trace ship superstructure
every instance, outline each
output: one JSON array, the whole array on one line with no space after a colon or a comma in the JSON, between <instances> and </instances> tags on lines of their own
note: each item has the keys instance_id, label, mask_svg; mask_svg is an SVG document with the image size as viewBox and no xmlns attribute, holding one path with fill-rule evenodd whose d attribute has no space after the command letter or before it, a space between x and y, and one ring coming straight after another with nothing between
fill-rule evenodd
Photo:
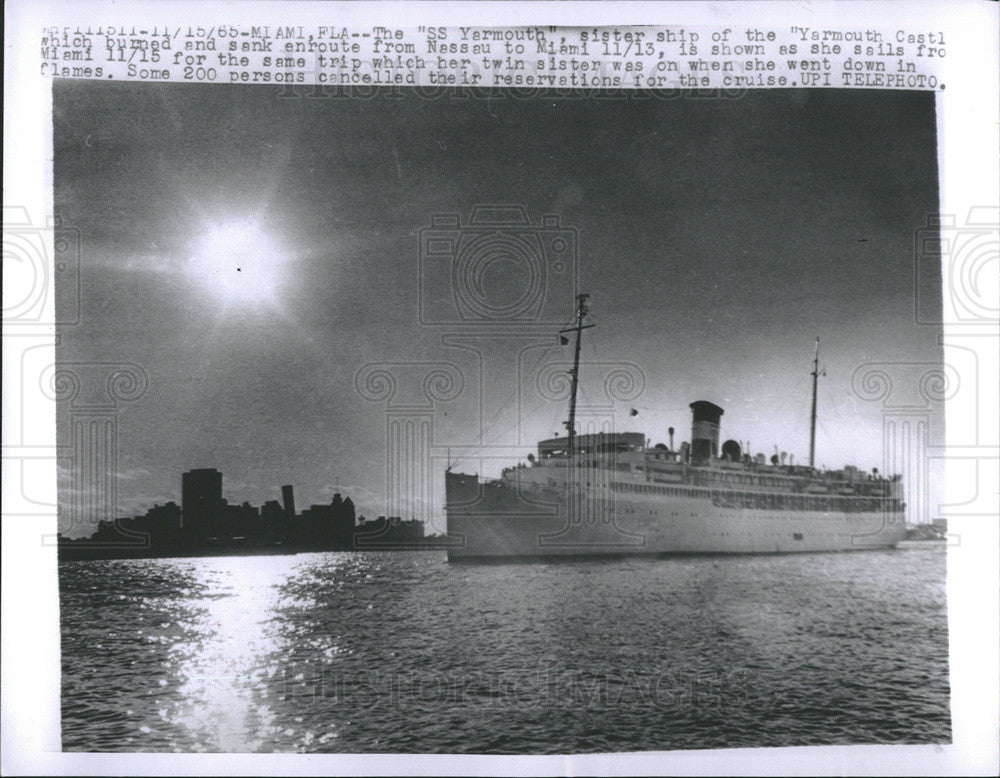
<instances>
[{"instance_id":1,"label":"ship superstructure","mask_svg":"<svg viewBox=\"0 0 1000 778\"><path fill-rule=\"evenodd\" d=\"M647 554L785 553L853 550L892 547L906 535L900 478L867 473L849 466L835 472L813 468L816 384L819 374L818 343L813 373L813 409L809 466L794 466L782 456L751 455L732 439L718 445L723 408L703 399L689 404L692 412L691 441L676 448L662 444L649 447L644 434L629 431L577 435L575 413L579 366L579 344L587 312L586 295L580 295L575 325L563 331L576 334L567 435L538 442L537 456L508 469L496 481L446 470L446 505L450 560L516 557Z\"/></svg>"}]
</instances>

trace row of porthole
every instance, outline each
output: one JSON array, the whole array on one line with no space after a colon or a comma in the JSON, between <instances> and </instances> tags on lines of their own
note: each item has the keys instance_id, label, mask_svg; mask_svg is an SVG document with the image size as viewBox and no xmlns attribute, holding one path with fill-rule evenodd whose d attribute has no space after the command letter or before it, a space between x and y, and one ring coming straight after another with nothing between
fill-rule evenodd
<instances>
[{"instance_id":1,"label":"row of porthole","mask_svg":"<svg viewBox=\"0 0 1000 778\"><path fill-rule=\"evenodd\" d=\"M780 514L778 515L768 515L761 517L759 516L751 517L757 519L763 518L771 520L785 520L798 518L796 515ZM635 509L624 509L624 513L631 515L635 515ZM650 515L655 516L661 515L660 513L650 509ZM679 512L674 511L669 514L662 515L679 516ZM740 518L744 520L749 519L745 514L741 514ZM696 517L700 514L692 513L687 514L691 517ZM858 518L853 516L850 518Z\"/></svg>"}]
</instances>

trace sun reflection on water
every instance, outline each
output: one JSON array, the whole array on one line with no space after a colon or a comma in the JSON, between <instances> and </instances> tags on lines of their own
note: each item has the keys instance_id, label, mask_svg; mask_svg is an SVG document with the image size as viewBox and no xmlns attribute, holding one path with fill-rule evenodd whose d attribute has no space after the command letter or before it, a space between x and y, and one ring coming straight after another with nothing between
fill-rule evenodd
<instances>
[{"instance_id":1,"label":"sun reflection on water","mask_svg":"<svg viewBox=\"0 0 1000 778\"><path fill-rule=\"evenodd\" d=\"M160 684L176 687L173 706L159 710L161 717L172 726L191 730L192 740L214 750L234 752L259 750L281 731L272 712L268 681L284 668L295 648L282 628L281 610L290 607L311 607L301 596L290 596L281 587L296 572L296 557L267 556L201 559L196 574L201 595L188 601L190 617L185 625L186 639L170 645L168 663L176 669L174 679Z\"/></svg>"}]
</instances>

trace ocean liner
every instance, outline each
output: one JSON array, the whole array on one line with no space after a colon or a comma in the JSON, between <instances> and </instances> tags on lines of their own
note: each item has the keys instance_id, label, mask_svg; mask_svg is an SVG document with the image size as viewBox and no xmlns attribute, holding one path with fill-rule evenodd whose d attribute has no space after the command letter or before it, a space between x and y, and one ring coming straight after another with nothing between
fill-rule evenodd
<instances>
[{"instance_id":1,"label":"ocean liner","mask_svg":"<svg viewBox=\"0 0 1000 778\"><path fill-rule=\"evenodd\" d=\"M505 470L497 481L446 470L445 477L449 560L616 555L721 554L821 552L894 547L906 535L900 476L887 477L848 466L834 472L814 468L817 381L820 374L818 340L813 368L809 466L789 464L782 456L749 455L736 440L726 440L719 450L719 431L723 409L706 400L692 402L691 441L674 448L672 427L670 445L649 446L643 433L627 432L576 434L576 413L581 333L594 325L585 323L587 295L578 295L575 323L560 334L576 333L566 436L539 441L536 456Z\"/></svg>"}]
</instances>

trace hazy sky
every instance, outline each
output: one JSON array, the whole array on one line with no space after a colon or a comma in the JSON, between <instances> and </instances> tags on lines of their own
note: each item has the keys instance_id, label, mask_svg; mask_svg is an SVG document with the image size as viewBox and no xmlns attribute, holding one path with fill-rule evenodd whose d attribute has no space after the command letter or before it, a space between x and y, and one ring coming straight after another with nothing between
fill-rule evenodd
<instances>
[{"instance_id":1,"label":"hazy sky","mask_svg":"<svg viewBox=\"0 0 1000 778\"><path fill-rule=\"evenodd\" d=\"M138 362L149 375L149 392L120 408L119 491L122 514L180 496L180 472L195 467L219 467L229 501L276 499L281 483L295 483L298 503L328 502L338 483L368 515L385 512L387 406L356 388L358 369L377 361L426 363L389 366L399 383L392 407L428 401L420 383L435 364L448 363L461 373L450 399L433 402L434 456L486 442L485 454L528 454L537 439L560 432L566 402L540 391L530 368L572 359L570 348L533 349L522 357L521 405L517 407L517 354L526 345L555 343L556 319L536 329L548 337L526 338L522 324L499 327L499 337L476 338L476 322L422 326L420 313L451 297L420 253L420 235L435 213L469 214L475 204L520 204L535 225L547 213L577 232L579 289L590 293L592 329L585 337L582 404L626 430L643 431L657 443L675 426L677 443L690 437L689 401L706 398L724 407L722 439L750 440L754 452L781 449L806 462L813 338L823 338L816 464L882 466L882 406L857 398L850 384L856 369L868 362L940 363L938 331L914 322L913 234L938 207L934 99L931 93L830 90L754 91L735 99L563 99L451 94L434 100L408 91L366 99L283 97L280 88L55 82L54 103L56 212L82 234L82 322L60 330L59 360ZM509 302L524 285L522 269L500 259L484 269L482 293ZM610 401L602 384L621 362L642 370L641 395ZM572 288L553 276L545 287L553 317L563 317ZM456 470L497 472L499 464L465 460ZM437 460L428 478L436 484L443 468ZM485 401L480 441L479 394Z\"/></svg>"}]
</instances>

